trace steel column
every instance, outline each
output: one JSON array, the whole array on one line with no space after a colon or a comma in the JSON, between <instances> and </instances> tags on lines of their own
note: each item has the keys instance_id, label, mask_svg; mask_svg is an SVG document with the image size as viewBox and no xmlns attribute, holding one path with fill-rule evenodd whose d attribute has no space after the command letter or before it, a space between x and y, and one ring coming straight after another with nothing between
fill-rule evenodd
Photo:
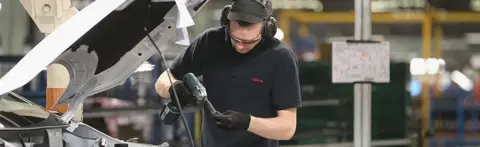
<instances>
[{"instance_id":1,"label":"steel column","mask_svg":"<svg viewBox=\"0 0 480 147\"><path fill-rule=\"evenodd\" d=\"M355 83L354 86L354 147L371 147L371 84L361 83ZM355 0L355 31L354 40L371 40L371 0Z\"/></svg>"}]
</instances>

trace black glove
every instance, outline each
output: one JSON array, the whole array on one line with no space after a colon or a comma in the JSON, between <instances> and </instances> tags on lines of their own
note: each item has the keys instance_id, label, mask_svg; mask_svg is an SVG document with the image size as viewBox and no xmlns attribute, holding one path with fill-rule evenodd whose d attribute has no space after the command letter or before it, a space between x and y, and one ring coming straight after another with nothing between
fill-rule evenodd
<instances>
[{"instance_id":1,"label":"black glove","mask_svg":"<svg viewBox=\"0 0 480 147\"><path fill-rule=\"evenodd\" d=\"M251 119L250 115L230 110L227 111L221 114L216 114L212 115L216 122L219 127L228 130L247 130L249 127Z\"/></svg>"},{"instance_id":2,"label":"black glove","mask_svg":"<svg viewBox=\"0 0 480 147\"><path fill-rule=\"evenodd\" d=\"M180 80L178 80L169 88L170 98L175 106L177 106L177 103L175 99L175 94L173 90L174 88L176 92L177 93L180 104L182 107L188 104L191 99L194 99L192 94L188 88L185 82Z\"/></svg>"}]
</instances>

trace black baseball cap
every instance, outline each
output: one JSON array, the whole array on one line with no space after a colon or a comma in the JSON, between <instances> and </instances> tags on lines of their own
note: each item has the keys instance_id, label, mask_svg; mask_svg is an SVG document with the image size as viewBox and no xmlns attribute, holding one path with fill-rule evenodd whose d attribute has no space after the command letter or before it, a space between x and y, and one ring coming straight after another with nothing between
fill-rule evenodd
<instances>
[{"instance_id":1,"label":"black baseball cap","mask_svg":"<svg viewBox=\"0 0 480 147\"><path fill-rule=\"evenodd\" d=\"M264 21L265 21L271 16L273 11L272 6L272 4L270 0L235 0L233 1L231 10L227 17L229 20L246 21L244 22L254 23L258 23Z\"/></svg>"}]
</instances>

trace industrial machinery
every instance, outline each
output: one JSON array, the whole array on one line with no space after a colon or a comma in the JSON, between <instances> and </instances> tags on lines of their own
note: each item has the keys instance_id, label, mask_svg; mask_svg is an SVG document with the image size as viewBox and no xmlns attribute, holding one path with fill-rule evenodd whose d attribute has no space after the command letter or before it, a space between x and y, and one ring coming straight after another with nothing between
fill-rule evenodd
<instances>
[{"instance_id":1,"label":"industrial machinery","mask_svg":"<svg viewBox=\"0 0 480 147\"><path fill-rule=\"evenodd\" d=\"M0 97L0 105L2 106L0 112L0 124L2 128L0 128L0 146L11 147L30 147L34 146L45 147L121 147L169 147L168 143L164 143L160 145L151 145L119 140L109 136L83 123L74 121L66 122L62 121L57 115L45 110L41 107L23 97L11 92L10 92Z\"/></svg>"},{"instance_id":2,"label":"industrial machinery","mask_svg":"<svg viewBox=\"0 0 480 147\"><path fill-rule=\"evenodd\" d=\"M0 80L0 145L6 146L79 147L118 147L122 146L147 147L167 147L169 144L155 145L143 144L115 139L83 123L72 119L76 114L77 109L87 97L109 89L121 84L141 65L156 52L162 50L167 42L175 35L179 36L178 32L184 32L189 21L201 8L207 4L209 0L97 0L78 12L69 8L62 8L68 4L61 0L52 1L48 4L43 4L38 7L41 0L20 0L41 30L51 33L37 45L13 68L4 76ZM68 104L68 111L60 114L51 112L12 92L32 79L50 64L61 64L68 70L70 82L56 104ZM52 26L40 27L45 22ZM68 20L61 17L71 16ZM52 20L64 21L58 23ZM39 9L28 9L30 7ZM50 27L56 28L53 31Z\"/></svg>"}]
</instances>

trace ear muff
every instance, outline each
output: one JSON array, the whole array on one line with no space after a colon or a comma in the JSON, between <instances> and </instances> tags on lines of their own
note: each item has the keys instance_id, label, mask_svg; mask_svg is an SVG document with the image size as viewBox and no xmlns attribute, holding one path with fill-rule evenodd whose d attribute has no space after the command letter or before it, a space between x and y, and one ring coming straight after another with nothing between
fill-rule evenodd
<instances>
[{"instance_id":1,"label":"ear muff","mask_svg":"<svg viewBox=\"0 0 480 147\"><path fill-rule=\"evenodd\" d=\"M263 38L273 38L276 33L278 25L278 24L275 18L273 17L269 17L265 22L262 35ZM227 17L230 11L232 6L230 5L226 5L223 9L221 13L221 15L220 22L222 27L227 28L228 28L229 24L229 21Z\"/></svg>"},{"instance_id":2,"label":"ear muff","mask_svg":"<svg viewBox=\"0 0 480 147\"><path fill-rule=\"evenodd\" d=\"M262 36L265 38L270 38L268 39L274 38L274 36L276 33L278 25L276 19L273 17L271 16L265 21L264 28ZM256 2L260 2L264 7L265 8L270 7L271 9L272 5L272 2L269 0L261 0Z\"/></svg>"},{"instance_id":3,"label":"ear muff","mask_svg":"<svg viewBox=\"0 0 480 147\"><path fill-rule=\"evenodd\" d=\"M221 26L227 28L229 23L229 21L227 17L230 11L232 6L230 5L226 5L223 9L221 13L221 17L220 20Z\"/></svg>"},{"instance_id":4,"label":"ear muff","mask_svg":"<svg viewBox=\"0 0 480 147\"><path fill-rule=\"evenodd\" d=\"M276 19L273 17L269 17L269 18L265 23L263 30L263 32L262 37L267 38L273 38L276 33L278 25Z\"/></svg>"}]
</instances>

